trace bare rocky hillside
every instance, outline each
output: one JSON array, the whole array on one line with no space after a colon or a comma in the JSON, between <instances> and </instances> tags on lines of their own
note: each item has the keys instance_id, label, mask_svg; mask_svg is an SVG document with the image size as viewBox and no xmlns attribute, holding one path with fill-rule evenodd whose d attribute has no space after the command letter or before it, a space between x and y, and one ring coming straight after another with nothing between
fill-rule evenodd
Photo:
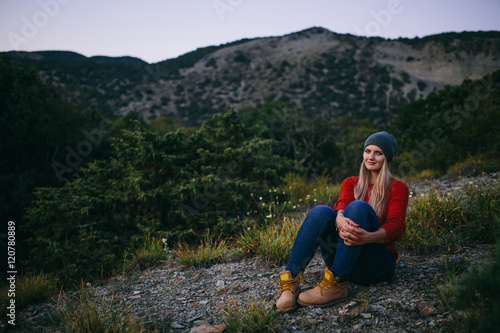
<instances>
[{"instance_id":1,"label":"bare rocky hillside","mask_svg":"<svg viewBox=\"0 0 500 333\"><path fill-rule=\"evenodd\" d=\"M476 79L500 68L500 32L476 32L448 33L421 38L389 40L338 34L322 28L313 28L283 36L242 40L223 45L201 48L182 56L155 64L148 64L138 59L127 57L116 58L98 57L89 58L69 52L39 52L35 53L15 52L6 53L16 64L38 68L46 80L69 90L87 103L93 103L109 114L124 115L129 111L137 111L146 121L166 116L188 125L200 124L213 113L226 111L232 105L237 110L256 107L267 101L281 101L293 107L303 108L312 114L327 113L331 116L349 115L355 119L366 118L377 124L388 122L402 105L410 100L426 97L430 92L448 85L460 84L464 79Z\"/></svg>"}]
</instances>

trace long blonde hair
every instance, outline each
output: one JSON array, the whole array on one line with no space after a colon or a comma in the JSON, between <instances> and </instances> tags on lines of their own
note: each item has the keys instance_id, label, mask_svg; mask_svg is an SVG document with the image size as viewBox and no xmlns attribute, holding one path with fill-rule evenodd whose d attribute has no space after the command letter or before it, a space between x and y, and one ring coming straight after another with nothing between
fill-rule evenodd
<instances>
[{"instance_id":1,"label":"long blonde hair","mask_svg":"<svg viewBox=\"0 0 500 333\"><path fill-rule=\"evenodd\" d=\"M388 167L387 160L384 160L382 167L374 183L374 185L370 195L369 203L375 211L380 220L383 216L385 208L387 193L391 180L391 174ZM359 178L354 190L354 197L358 200L364 200L364 199L368 193L371 175L369 170L366 167L363 160L360 170Z\"/></svg>"}]
</instances>

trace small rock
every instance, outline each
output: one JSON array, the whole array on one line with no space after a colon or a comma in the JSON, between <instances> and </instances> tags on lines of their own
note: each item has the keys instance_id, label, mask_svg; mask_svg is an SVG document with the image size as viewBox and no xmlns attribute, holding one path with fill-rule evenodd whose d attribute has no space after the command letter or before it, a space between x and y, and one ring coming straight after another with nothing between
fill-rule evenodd
<instances>
[{"instance_id":1,"label":"small rock","mask_svg":"<svg viewBox=\"0 0 500 333\"><path fill-rule=\"evenodd\" d=\"M381 306L369 304L368 307L368 311L371 312L385 312L386 310L387 309Z\"/></svg>"},{"instance_id":2,"label":"small rock","mask_svg":"<svg viewBox=\"0 0 500 333\"><path fill-rule=\"evenodd\" d=\"M173 323L172 324L172 328L177 329L182 329L186 327L176 322L175 322Z\"/></svg>"},{"instance_id":3,"label":"small rock","mask_svg":"<svg viewBox=\"0 0 500 333\"><path fill-rule=\"evenodd\" d=\"M368 319L372 317L373 316L369 313L360 313L361 317L365 319Z\"/></svg>"},{"instance_id":4,"label":"small rock","mask_svg":"<svg viewBox=\"0 0 500 333\"><path fill-rule=\"evenodd\" d=\"M196 315L188 319L188 322L192 322L201 318L202 318L202 315L198 314L199 315Z\"/></svg>"},{"instance_id":5,"label":"small rock","mask_svg":"<svg viewBox=\"0 0 500 333\"><path fill-rule=\"evenodd\" d=\"M224 280L219 280L216 282L216 286L219 287L224 287L225 283Z\"/></svg>"},{"instance_id":6,"label":"small rock","mask_svg":"<svg viewBox=\"0 0 500 333\"><path fill-rule=\"evenodd\" d=\"M194 327L188 332L193 333L213 333L222 332L225 328L225 326L224 325L220 325L214 326L207 324L205 324L200 326Z\"/></svg>"},{"instance_id":7,"label":"small rock","mask_svg":"<svg viewBox=\"0 0 500 333\"><path fill-rule=\"evenodd\" d=\"M435 307L431 305L427 304L423 302L418 302L417 304L416 302L417 309L423 314L427 316L436 315L439 313L438 309Z\"/></svg>"}]
</instances>

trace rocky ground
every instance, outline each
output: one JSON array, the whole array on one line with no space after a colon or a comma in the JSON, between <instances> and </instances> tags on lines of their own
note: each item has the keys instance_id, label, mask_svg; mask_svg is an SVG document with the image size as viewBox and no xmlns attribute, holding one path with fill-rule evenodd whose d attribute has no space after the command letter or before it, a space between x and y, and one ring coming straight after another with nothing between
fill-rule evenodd
<instances>
[{"instance_id":1,"label":"rocky ground","mask_svg":"<svg viewBox=\"0 0 500 333\"><path fill-rule=\"evenodd\" d=\"M117 301L116 307L127 308L139 317L146 318L150 326L162 327L168 332L218 332L225 319L224 310L235 304L247 304L255 299L272 302L279 289L277 279L278 273L285 268L256 258L249 258L238 261L218 264L205 268L183 269L174 264L165 265L126 276L119 276L98 286L90 286L98 296ZM476 245L469 247L457 247L445 253L423 255L401 250L395 278L388 282L372 286L350 285L348 301L328 308L300 308L294 312L280 315L279 332L445 332L452 317L438 301L438 285L445 289L446 277L446 263L455 263L464 274L471 265L481 265L489 261L494 245ZM48 321L47 317L54 307L50 304L29 307L23 314L22 327L17 327L13 332L52 332L53 328L47 329ZM407 184L415 194L424 193L434 186L446 191L458 190L472 180L460 179ZM318 253L306 272L303 289L311 288L320 281L324 266ZM498 173L474 180L474 182L498 183Z\"/></svg>"}]
</instances>

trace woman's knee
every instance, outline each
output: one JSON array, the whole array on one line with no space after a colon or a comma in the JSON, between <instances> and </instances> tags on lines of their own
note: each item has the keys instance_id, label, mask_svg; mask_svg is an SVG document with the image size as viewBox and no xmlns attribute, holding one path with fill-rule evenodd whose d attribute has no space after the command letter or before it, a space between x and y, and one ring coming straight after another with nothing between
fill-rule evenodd
<instances>
[{"instance_id":1,"label":"woman's knee","mask_svg":"<svg viewBox=\"0 0 500 333\"><path fill-rule=\"evenodd\" d=\"M344 212L344 216L351 218L360 214L366 215L375 214L375 213L371 205L364 201L360 200L354 200L347 206Z\"/></svg>"},{"instance_id":2,"label":"woman's knee","mask_svg":"<svg viewBox=\"0 0 500 333\"><path fill-rule=\"evenodd\" d=\"M365 229L368 230L371 222L374 222L373 228L378 228L379 224L378 219L375 212L371 206L367 202L360 200L355 200L349 204L346 208L344 212L344 216L351 219Z\"/></svg>"},{"instance_id":3,"label":"woman's knee","mask_svg":"<svg viewBox=\"0 0 500 333\"><path fill-rule=\"evenodd\" d=\"M335 212L331 207L324 205L318 205L311 209L307 215L309 217L311 217L315 219L321 219L328 220L336 217L336 213Z\"/></svg>"},{"instance_id":4,"label":"woman's knee","mask_svg":"<svg viewBox=\"0 0 500 333\"><path fill-rule=\"evenodd\" d=\"M360 210L364 210L362 211L372 208L368 203L362 200L354 200L346 207L345 212L347 212L353 210L357 211Z\"/></svg>"},{"instance_id":5,"label":"woman's knee","mask_svg":"<svg viewBox=\"0 0 500 333\"><path fill-rule=\"evenodd\" d=\"M330 207L325 205L318 205L311 209L308 213L304 222L307 223L312 223L316 225L319 224L324 224L331 220L335 220L336 214L334 210Z\"/></svg>"}]
</instances>

